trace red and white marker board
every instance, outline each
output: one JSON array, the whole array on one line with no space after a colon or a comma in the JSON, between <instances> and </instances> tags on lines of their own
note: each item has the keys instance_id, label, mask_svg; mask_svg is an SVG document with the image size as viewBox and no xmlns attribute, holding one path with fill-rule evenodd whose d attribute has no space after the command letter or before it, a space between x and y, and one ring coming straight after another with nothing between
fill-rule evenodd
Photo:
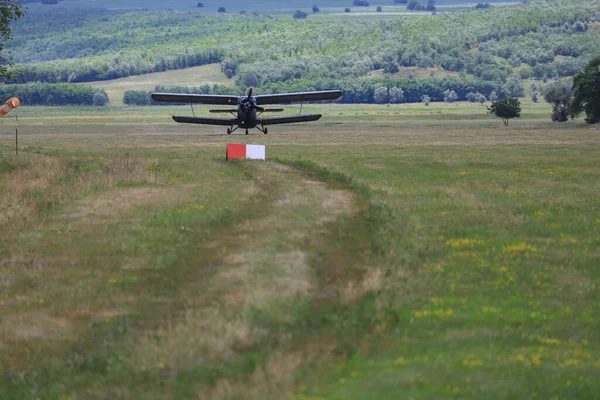
<instances>
[{"instance_id":1,"label":"red and white marker board","mask_svg":"<svg viewBox=\"0 0 600 400\"><path fill-rule=\"evenodd\" d=\"M265 145L228 144L227 146L226 159L254 159L265 160Z\"/></svg>"}]
</instances>

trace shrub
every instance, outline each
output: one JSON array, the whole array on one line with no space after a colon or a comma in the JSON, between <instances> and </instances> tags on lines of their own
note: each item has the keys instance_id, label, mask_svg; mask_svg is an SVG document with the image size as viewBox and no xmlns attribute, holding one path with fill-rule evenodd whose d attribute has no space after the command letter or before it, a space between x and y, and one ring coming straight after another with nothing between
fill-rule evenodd
<instances>
[{"instance_id":1,"label":"shrub","mask_svg":"<svg viewBox=\"0 0 600 400\"><path fill-rule=\"evenodd\" d=\"M307 13L300 10L296 10L293 15L293 18L296 19L306 19L308 15Z\"/></svg>"}]
</instances>

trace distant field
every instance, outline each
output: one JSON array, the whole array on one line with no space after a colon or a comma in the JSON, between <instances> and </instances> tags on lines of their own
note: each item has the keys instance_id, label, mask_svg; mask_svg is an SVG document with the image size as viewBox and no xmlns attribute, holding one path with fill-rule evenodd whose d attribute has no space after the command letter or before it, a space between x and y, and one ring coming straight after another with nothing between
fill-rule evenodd
<instances>
[{"instance_id":1,"label":"distant field","mask_svg":"<svg viewBox=\"0 0 600 400\"><path fill-rule=\"evenodd\" d=\"M69 126L69 133L89 126L102 132L104 124L140 125L139 130L156 128L152 124L165 124L169 129L199 132L223 131L218 127L179 125L170 120L172 115L192 115L190 106L113 106L106 107L27 107L19 110L19 122L26 134L28 129L36 133L42 133L49 128L54 132L64 126ZM478 103L461 102L451 103L436 102L427 107L419 103L383 105L369 104L305 104L302 109L302 113L322 113L323 117L320 123L329 123L333 124L348 123L366 124L391 122L395 124L418 123L444 124L451 121L456 124L479 124L483 126L497 127L499 120L488 115L486 106ZM510 121L514 125L528 124L532 121L548 121L551 111L551 106L542 101L535 103L528 99L521 99L523 110L521 119ZM207 115L209 109L219 107L195 105L194 109L195 115ZM284 114L297 114L300 110L300 104L284 105L285 110ZM6 125L11 125L7 120Z\"/></svg>"},{"instance_id":2,"label":"distant field","mask_svg":"<svg viewBox=\"0 0 600 400\"><path fill-rule=\"evenodd\" d=\"M172 0L167 3L154 0L150 1L132 0L123 1L111 0L106 0L100 4L102 8L121 10L138 9L172 9L202 12L214 12L224 4L214 0L205 0L203 8L198 8L196 1L182 0ZM315 2L304 0L292 2L275 2L267 0L252 0L250 1L236 1L223 5L229 10L236 12L241 10L274 13L289 13L296 9L310 9ZM28 4L32 9L42 9L51 7L82 8L99 8L98 0L79 0L75 2L66 1L54 6L42 5L38 3ZM476 3L460 0L439 0L435 3L439 11L455 11L474 7ZM323 2L316 2L325 13L338 12L343 12L344 7L362 9L366 7L352 7L352 1L340 0L327 0ZM406 11L406 5L399 5L392 2L383 2L379 3L373 2L373 12L378 4L386 8L401 11ZM492 0L488 2L497 5L518 4L514 1Z\"/></svg>"},{"instance_id":3,"label":"distant field","mask_svg":"<svg viewBox=\"0 0 600 400\"><path fill-rule=\"evenodd\" d=\"M266 135L225 135L222 128L174 124L169 115L189 111L187 107L24 108L19 112L21 153L15 157L13 124L7 118L0 129L0 399L104 399L108 398L179 399L357 399L473 399L594 398L600 389L597 377L600 370L600 275L597 267L600 262L600 130L579 120L556 125L549 121L549 105L524 101L524 118L506 126L485 114L484 107L468 103L420 105L305 105L303 112L324 112L322 121L274 128ZM232 142L266 144L268 162L225 162L225 145Z\"/></svg>"},{"instance_id":4,"label":"distant field","mask_svg":"<svg viewBox=\"0 0 600 400\"><path fill-rule=\"evenodd\" d=\"M123 105L123 96L126 90L144 90L149 91L154 90L156 85L173 86L198 86L203 84L233 86L235 82L234 79L228 79L221 71L220 64L211 64L202 66L136 76L111 80L86 83L84 84L105 89L113 105L119 106Z\"/></svg>"}]
</instances>

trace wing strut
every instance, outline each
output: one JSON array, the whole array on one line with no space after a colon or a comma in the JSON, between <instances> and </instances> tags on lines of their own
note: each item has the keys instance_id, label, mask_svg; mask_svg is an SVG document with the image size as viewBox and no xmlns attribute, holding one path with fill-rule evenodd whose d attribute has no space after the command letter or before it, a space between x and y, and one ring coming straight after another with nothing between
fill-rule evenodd
<instances>
[{"instance_id":1,"label":"wing strut","mask_svg":"<svg viewBox=\"0 0 600 400\"><path fill-rule=\"evenodd\" d=\"M195 117L194 109L193 107L193 103L190 102L191 109L193 117L194 116Z\"/></svg>"}]
</instances>

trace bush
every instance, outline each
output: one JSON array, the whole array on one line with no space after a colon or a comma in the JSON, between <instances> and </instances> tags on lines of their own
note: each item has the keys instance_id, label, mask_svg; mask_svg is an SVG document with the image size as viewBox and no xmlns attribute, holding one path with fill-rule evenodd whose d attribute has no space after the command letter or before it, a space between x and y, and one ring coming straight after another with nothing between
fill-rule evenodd
<instances>
[{"instance_id":1,"label":"bush","mask_svg":"<svg viewBox=\"0 0 600 400\"><path fill-rule=\"evenodd\" d=\"M300 10L296 10L293 15L293 18L296 19L306 19L308 15L307 13Z\"/></svg>"},{"instance_id":2,"label":"bush","mask_svg":"<svg viewBox=\"0 0 600 400\"><path fill-rule=\"evenodd\" d=\"M224 13L226 12L226 8L224 7L219 7L217 11L220 13Z\"/></svg>"},{"instance_id":3,"label":"bush","mask_svg":"<svg viewBox=\"0 0 600 400\"><path fill-rule=\"evenodd\" d=\"M366 0L354 0L353 3L354 6L360 6L367 7L371 4Z\"/></svg>"},{"instance_id":4,"label":"bush","mask_svg":"<svg viewBox=\"0 0 600 400\"><path fill-rule=\"evenodd\" d=\"M351 10L350 8L346 8L345 7L344 12L348 13L352 11Z\"/></svg>"},{"instance_id":5,"label":"bush","mask_svg":"<svg viewBox=\"0 0 600 400\"><path fill-rule=\"evenodd\" d=\"M377 12L382 12L382 7L381 6L377 6L376 11Z\"/></svg>"},{"instance_id":6,"label":"bush","mask_svg":"<svg viewBox=\"0 0 600 400\"><path fill-rule=\"evenodd\" d=\"M313 5L312 8L312 12L314 13L318 13L320 10L318 6L317 5Z\"/></svg>"},{"instance_id":7,"label":"bush","mask_svg":"<svg viewBox=\"0 0 600 400\"><path fill-rule=\"evenodd\" d=\"M107 93L102 90L96 90L93 95L92 98L92 105L97 106L104 106L109 103L109 99Z\"/></svg>"},{"instance_id":8,"label":"bush","mask_svg":"<svg viewBox=\"0 0 600 400\"><path fill-rule=\"evenodd\" d=\"M124 104L133 106L135 105L140 106L145 105L156 104L151 97L151 92L145 91L141 91L127 90L124 94L123 100Z\"/></svg>"},{"instance_id":9,"label":"bush","mask_svg":"<svg viewBox=\"0 0 600 400\"><path fill-rule=\"evenodd\" d=\"M201 2L198 2L197 5L198 8L203 8L204 6L205 5Z\"/></svg>"},{"instance_id":10,"label":"bush","mask_svg":"<svg viewBox=\"0 0 600 400\"><path fill-rule=\"evenodd\" d=\"M421 11L425 9L426 8L422 5L416 0L412 0L408 3L407 8L408 10L415 11Z\"/></svg>"}]
</instances>

